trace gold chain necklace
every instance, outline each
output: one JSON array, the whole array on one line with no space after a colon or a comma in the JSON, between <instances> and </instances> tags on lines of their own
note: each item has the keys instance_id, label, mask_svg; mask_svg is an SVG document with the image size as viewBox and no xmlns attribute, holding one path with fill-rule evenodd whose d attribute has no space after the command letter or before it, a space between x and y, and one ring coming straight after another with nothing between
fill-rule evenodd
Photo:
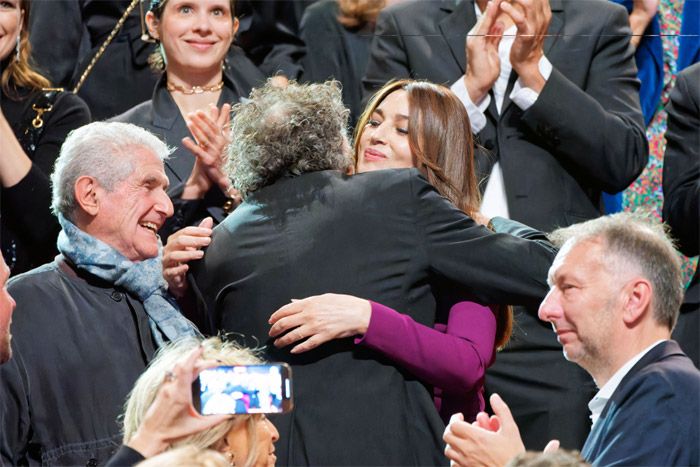
<instances>
[{"instance_id":1,"label":"gold chain necklace","mask_svg":"<svg viewBox=\"0 0 700 467\"><path fill-rule=\"evenodd\" d=\"M167 84L167 90L171 92L176 91L180 92L186 95L199 94L206 92L215 92L220 90L223 88L224 84L223 80L215 85L207 86L194 86L191 88L187 88L173 84L169 82Z\"/></svg>"}]
</instances>

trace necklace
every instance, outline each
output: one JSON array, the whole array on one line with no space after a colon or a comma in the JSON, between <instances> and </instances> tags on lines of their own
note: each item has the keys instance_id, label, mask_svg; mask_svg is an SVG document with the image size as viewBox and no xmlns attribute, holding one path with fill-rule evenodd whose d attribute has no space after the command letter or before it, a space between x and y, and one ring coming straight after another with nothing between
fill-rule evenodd
<instances>
[{"instance_id":1,"label":"necklace","mask_svg":"<svg viewBox=\"0 0 700 467\"><path fill-rule=\"evenodd\" d=\"M180 92L186 95L199 94L206 92L215 92L220 90L223 88L224 84L223 80L216 84L209 86L194 86L190 88L184 88L186 87L176 85L169 82L167 84L167 90L171 92L176 91Z\"/></svg>"}]
</instances>

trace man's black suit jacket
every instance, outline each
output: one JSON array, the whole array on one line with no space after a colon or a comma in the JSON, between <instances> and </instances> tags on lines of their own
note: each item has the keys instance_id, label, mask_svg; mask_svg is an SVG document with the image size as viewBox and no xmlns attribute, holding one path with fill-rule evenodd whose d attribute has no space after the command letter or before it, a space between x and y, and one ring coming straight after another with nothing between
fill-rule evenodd
<instances>
[{"instance_id":1,"label":"man's black suit jacket","mask_svg":"<svg viewBox=\"0 0 700 467\"><path fill-rule=\"evenodd\" d=\"M585 459L594 465L657 466L695 466L700 464L700 373L675 341L665 341L652 348L624 377L604 408L599 419L591 431L582 452Z\"/></svg>"},{"instance_id":2,"label":"man's black suit jacket","mask_svg":"<svg viewBox=\"0 0 700 467\"><path fill-rule=\"evenodd\" d=\"M539 303L548 290L545 278L554 253L549 244L504 234L495 234L475 223L439 194L414 168L373 172L349 177L334 171L315 172L280 180L254 193L216 228L204 258L193 270L200 297L206 301L216 328L255 337L267 349L267 358L292 363L294 376L295 408L291 415L273 420L280 430L279 457L281 465L444 465L442 434L444 426L434 406L431 391L411 375L373 351L355 346L351 338L332 341L300 356L291 355L288 348L275 350L268 336L270 314L290 300L329 292L349 294L383 303L412 317L417 322L431 327L435 321L435 300L432 289L448 280L461 284L471 299L486 303Z\"/></svg>"},{"instance_id":3,"label":"man's black suit jacket","mask_svg":"<svg viewBox=\"0 0 700 467\"><path fill-rule=\"evenodd\" d=\"M639 174L647 163L648 151L638 93L639 87L625 8L604 0L550 0L552 16L543 51L553 66L553 71L535 104L524 113L508 96L518 75L512 72L500 117L493 98L486 112L487 125L478 135L478 141L487 150L478 152L477 162L481 175L485 176L496 159L501 163L510 218L544 231L597 217L601 212L601 191L618 192L627 187ZM450 86L466 72L465 37L476 21L474 0L465 0L458 4L453 0L408 0L383 11L378 20L364 81L366 93L372 92L392 78L425 79Z\"/></svg>"}]
</instances>

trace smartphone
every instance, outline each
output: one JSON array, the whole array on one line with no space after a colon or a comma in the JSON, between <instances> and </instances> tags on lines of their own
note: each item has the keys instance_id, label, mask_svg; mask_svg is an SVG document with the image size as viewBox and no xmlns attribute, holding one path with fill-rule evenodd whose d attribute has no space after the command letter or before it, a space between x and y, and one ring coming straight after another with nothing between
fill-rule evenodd
<instances>
[{"instance_id":1,"label":"smartphone","mask_svg":"<svg viewBox=\"0 0 700 467\"><path fill-rule=\"evenodd\" d=\"M292 392L291 368L285 363L270 363L272 364L256 365L221 366L203 370L192 384L193 402L196 410L203 415L220 414L249 414L260 413L264 414L285 413L290 411L293 405Z\"/></svg>"}]
</instances>

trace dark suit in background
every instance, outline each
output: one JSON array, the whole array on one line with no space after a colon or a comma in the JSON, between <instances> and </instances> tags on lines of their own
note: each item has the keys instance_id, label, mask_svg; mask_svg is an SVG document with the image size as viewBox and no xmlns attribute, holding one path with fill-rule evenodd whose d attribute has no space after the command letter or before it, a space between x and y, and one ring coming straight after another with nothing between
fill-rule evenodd
<instances>
[{"instance_id":1,"label":"dark suit in background","mask_svg":"<svg viewBox=\"0 0 700 467\"><path fill-rule=\"evenodd\" d=\"M493 98L486 112L486 126L476 137L487 150L477 152L477 164L481 176L486 176L497 159L502 170L510 218L542 230L549 230L599 216L601 212L601 192L618 192L630 184L645 167L648 152L639 100L633 52L629 45L630 31L624 7L600 0L550 0L552 17L544 44L544 54L553 66L553 70L537 101L525 112L508 98L517 76L512 72L500 116ZM548 326L537 319L536 310L516 311L515 335L509 348L499 354L487 377L487 391L498 392L509 402L528 449L542 449L548 440L557 437L566 448L580 448L589 430L587 402L596 393L591 379L583 370L566 362L561 354L561 348ZM473 0L465 0L458 4L451 0L437 1L409 0L383 10L378 20L364 83L368 94L392 78L416 78L451 85L466 73L465 37L476 21Z\"/></svg>"},{"instance_id":2,"label":"dark suit in background","mask_svg":"<svg viewBox=\"0 0 700 467\"><path fill-rule=\"evenodd\" d=\"M258 345L266 345L266 359L289 362L293 366L295 410L286 416L273 419L281 434L277 449L280 465L444 465L442 434L444 426L434 405L430 388L377 352L355 345L352 338L334 340L296 357L289 353L290 348L276 349L268 336L270 314L290 300L328 292L349 294L383 303L410 316L414 321L432 328L436 315L434 289L449 279L463 285L474 300L486 303L502 302L533 303L540 301L548 289L544 281L554 252L545 244L491 232L478 225L442 197L413 168L372 172L348 177L336 171L320 171L282 179L252 194L214 230L213 238L203 260L194 266L194 276L200 297L206 302L215 328L255 337Z\"/></svg>"},{"instance_id":3,"label":"dark suit in background","mask_svg":"<svg viewBox=\"0 0 700 467\"><path fill-rule=\"evenodd\" d=\"M697 256L700 250L700 63L687 68L679 74L666 109L668 113L668 128L666 134L667 144L664 157L663 182L664 199L663 218L671 226L672 234L678 241L678 247L686 256ZM700 366L700 273L697 269L686 293L678 323L673 335L696 366Z\"/></svg>"},{"instance_id":4,"label":"dark suit in background","mask_svg":"<svg viewBox=\"0 0 700 467\"><path fill-rule=\"evenodd\" d=\"M599 419L593 427L582 452L583 457L594 465L659 466L697 466L700 461L700 374L675 341L664 341L649 351L624 377L605 406Z\"/></svg>"}]
</instances>

